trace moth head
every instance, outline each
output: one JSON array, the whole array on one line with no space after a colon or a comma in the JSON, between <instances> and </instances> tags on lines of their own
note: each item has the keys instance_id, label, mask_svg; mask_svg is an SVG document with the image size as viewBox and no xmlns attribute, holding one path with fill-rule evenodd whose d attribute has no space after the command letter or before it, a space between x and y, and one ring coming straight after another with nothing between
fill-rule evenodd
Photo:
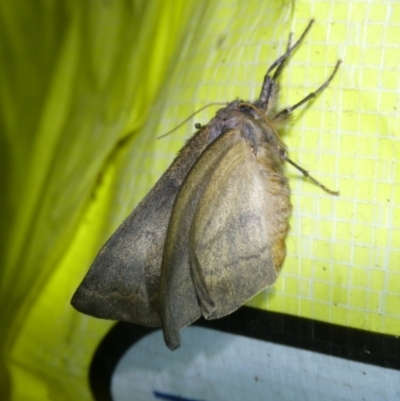
<instances>
[{"instance_id":1,"label":"moth head","mask_svg":"<svg viewBox=\"0 0 400 401\"><path fill-rule=\"evenodd\" d=\"M255 104L247 102L241 102L238 107L240 111L250 116L255 120L258 121L263 130L264 135L267 142L276 147L279 153L286 152L286 146L281 139L272 121L269 120L264 111L258 108Z\"/></svg>"}]
</instances>

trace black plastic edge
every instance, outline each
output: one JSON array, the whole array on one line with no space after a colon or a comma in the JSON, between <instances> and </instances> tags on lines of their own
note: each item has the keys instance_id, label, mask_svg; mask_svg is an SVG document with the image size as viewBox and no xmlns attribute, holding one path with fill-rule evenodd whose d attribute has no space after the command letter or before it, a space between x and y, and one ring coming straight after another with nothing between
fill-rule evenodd
<instances>
[{"instance_id":1,"label":"black plastic edge","mask_svg":"<svg viewBox=\"0 0 400 401\"><path fill-rule=\"evenodd\" d=\"M393 369L400 370L400 337L364 331L279 313L271 312L244 306L234 313L218 320L209 320L201 319L193 325L228 333L311 351L355 361ZM111 380L113 372L120 359L133 344L158 328L148 328L128 323L118 322L106 335L95 352L90 368L89 379L92 392L96 401L112 401L111 392Z\"/></svg>"}]
</instances>

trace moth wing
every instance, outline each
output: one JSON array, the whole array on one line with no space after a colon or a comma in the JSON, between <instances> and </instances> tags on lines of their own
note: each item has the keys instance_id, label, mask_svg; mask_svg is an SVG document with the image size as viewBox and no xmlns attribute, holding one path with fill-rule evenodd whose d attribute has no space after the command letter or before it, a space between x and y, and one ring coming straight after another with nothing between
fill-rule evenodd
<instances>
[{"instance_id":1,"label":"moth wing","mask_svg":"<svg viewBox=\"0 0 400 401\"><path fill-rule=\"evenodd\" d=\"M155 210L153 202L145 199L123 223L105 244L97 256L87 274L73 296L71 303L77 310L96 317L130 322L147 326L160 326L160 321L158 313L158 284L162 250L173 199L168 199ZM150 197L155 193L149 192Z\"/></svg>"},{"instance_id":2,"label":"moth wing","mask_svg":"<svg viewBox=\"0 0 400 401\"><path fill-rule=\"evenodd\" d=\"M77 310L90 315L101 318L125 321L147 326L160 326L158 293L162 256L165 238L172 209L175 199L187 173L209 143L209 132L206 128L196 134L181 151L179 155L143 200L127 218L107 242L100 251L87 274L73 296L71 303Z\"/></svg>"},{"instance_id":3,"label":"moth wing","mask_svg":"<svg viewBox=\"0 0 400 401\"><path fill-rule=\"evenodd\" d=\"M243 140L239 130L231 130L224 133L211 144L206 149L188 174L175 201L166 239L164 250L160 283L160 311L165 341L168 347L172 349L179 347L180 343L179 330L197 320L201 315L198 295L192 275L190 264L190 240L189 233L197 206L207 185L215 170L219 168L225 154ZM207 293L204 293L201 300L202 304L212 310L214 306L211 299L207 298Z\"/></svg>"},{"instance_id":4,"label":"moth wing","mask_svg":"<svg viewBox=\"0 0 400 401\"><path fill-rule=\"evenodd\" d=\"M243 140L227 152L207 184L197 208L190 231L190 253L192 273L202 306L202 294L207 294L202 311L203 316L208 319L220 318L234 311L263 289L276 281L278 273L273 259L274 237L274 229L270 214L275 212L273 206L277 201L269 185L268 176L269 172L258 161L249 143ZM207 306L210 298L215 306L211 311Z\"/></svg>"}]
</instances>

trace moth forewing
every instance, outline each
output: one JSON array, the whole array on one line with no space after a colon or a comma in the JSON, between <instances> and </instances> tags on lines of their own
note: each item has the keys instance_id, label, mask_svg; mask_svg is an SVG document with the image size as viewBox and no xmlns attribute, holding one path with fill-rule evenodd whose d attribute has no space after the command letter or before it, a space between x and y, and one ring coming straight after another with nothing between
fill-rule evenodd
<instances>
[{"instance_id":1,"label":"moth forewing","mask_svg":"<svg viewBox=\"0 0 400 401\"><path fill-rule=\"evenodd\" d=\"M231 222L242 216L236 214L241 188L239 180L232 182L231 172L237 173L238 167L242 168L240 174L246 175L247 158L251 152L251 147L243 138L222 155L218 167L214 170L200 199L194 215L190 230L190 247L191 271L203 316L208 318L216 313L216 309L221 308L216 302L215 292L224 273L223 269L231 269L226 266L235 250L229 249L235 246L235 238L240 234L232 230ZM221 241L221 236L225 235L227 230L231 241L228 243ZM230 285L229 277L225 277L226 288L224 288L223 293L229 292ZM204 253L207 254L204 261Z\"/></svg>"},{"instance_id":2,"label":"moth forewing","mask_svg":"<svg viewBox=\"0 0 400 401\"><path fill-rule=\"evenodd\" d=\"M213 172L220 164L224 154L241 139L240 130L231 130L224 133L211 144L200 157L186 177L177 197L173 208L166 238L163 254L159 294L160 306L160 311L165 341L169 348L174 349L180 345L179 330L197 320L201 314L197 291L191 274L189 250L191 246L189 234L195 212L199 202Z\"/></svg>"},{"instance_id":3,"label":"moth forewing","mask_svg":"<svg viewBox=\"0 0 400 401\"><path fill-rule=\"evenodd\" d=\"M291 210L288 184L282 173L282 161L279 155L265 140L263 129L255 120L251 124L246 117L242 115L242 141L225 154L221 162L209 181L200 201L192 224L190 240L195 257L191 257L196 263L191 266L198 271L194 276L202 276L215 307L210 313L203 309L203 316L209 320L227 315L237 309L256 294L276 281L278 271L283 261L285 253L284 241L289 227L288 220ZM252 136L253 147L243 135L243 131Z\"/></svg>"}]
</instances>

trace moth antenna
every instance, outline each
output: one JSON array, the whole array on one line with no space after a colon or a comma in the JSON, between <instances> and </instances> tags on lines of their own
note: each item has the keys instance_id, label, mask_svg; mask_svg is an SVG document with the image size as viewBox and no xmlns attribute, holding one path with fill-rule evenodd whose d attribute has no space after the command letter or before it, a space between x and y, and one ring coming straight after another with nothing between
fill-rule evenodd
<instances>
[{"instance_id":1,"label":"moth antenna","mask_svg":"<svg viewBox=\"0 0 400 401\"><path fill-rule=\"evenodd\" d=\"M273 119L274 120L279 118L280 117L285 117L289 115L296 109L305 103L316 97L316 96L326 88L333 79L337 72L341 63L341 60L338 60L335 66L333 71L326 81L316 90L315 91L310 93L304 98L300 101L294 105L286 108L279 112Z\"/></svg>"},{"instance_id":2,"label":"moth antenna","mask_svg":"<svg viewBox=\"0 0 400 401\"><path fill-rule=\"evenodd\" d=\"M291 55L294 51L301 43L308 32L311 28L312 24L314 23L314 19L312 19L306 28L303 33L297 41L292 47L291 44L293 34L291 32L289 35L288 43L286 52L280 57L270 66L265 75L263 83L258 102L259 106L262 110L266 110L271 96L273 87L277 78L278 78L282 71L286 61ZM272 78L271 78L270 74L277 66L277 68Z\"/></svg>"},{"instance_id":3,"label":"moth antenna","mask_svg":"<svg viewBox=\"0 0 400 401\"><path fill-rule=\"evenodd\" d=\"M292 165L302 173L305 177L310 179L311 181L322 189L326 192L332 195L339 196L339 191L333 191L329 189L317 180L310 175L308 171L304 169L289 158L286 152L283 152L283 159Z\"/></svg>"},{"instance_id":4,"label":"moth antenna","mask_svg":"<svg viewBox=\"0 0 400 401\"><path fill-rule=\"evenodd\" d=\"M156 138L159 139L163 138L172 133L178 129L185 124L192 118L197 114L207 108L213 106L217 105L224 106L225 106L229 103L223 102L213 102L215 103L211 103L202 107L193 113L183 121L171 130L164 134ZM199 124L200 123L196 123L195 126Z\"/></svg>"}]
</instances>

